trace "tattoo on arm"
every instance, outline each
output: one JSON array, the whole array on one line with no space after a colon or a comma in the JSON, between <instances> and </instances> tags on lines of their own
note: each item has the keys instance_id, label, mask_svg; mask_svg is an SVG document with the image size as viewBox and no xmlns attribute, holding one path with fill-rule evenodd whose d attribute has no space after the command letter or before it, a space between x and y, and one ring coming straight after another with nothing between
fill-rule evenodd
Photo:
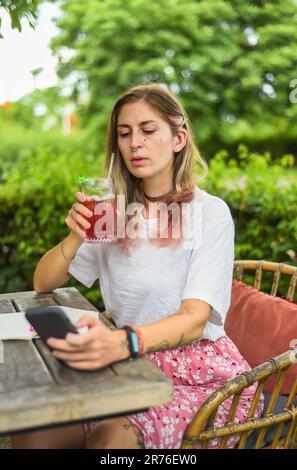
<instances>
[{"instance_id":1,"label":"tattoo on arm","mask_svg":"<svg viewBox=\"0 0 297 470\"><path fill-rule=\"evenodd\" d=\"M123 426L124 429L127 430L132 429L134 432L136 436L137 440L137 444L139 448L144 449L144 442L142 432L135 428L133 424L130 421L129 423L125 423Z\"/></svg>"},{"instance_id":2,"label":"tattoo on arm","mask_svg":"<svg viewBox=\"0 0 297 470\"><path fill-rule=\"evenodd\" d=\"M178 347L184 344L186 344L187 341L185 337L185 333L181 333L178 343L175 345L171 345L168 340L165 339L160 343L147 349L146 353L153 352L162 351L176 347ZM172 315L193 315L198 312L194 310L187 308L189 307L184 307L176 312L176 313Z\"/></svg>"},{"instance_id":3,"label":"tattoo on arm","mask_svg":"<svg viewBox=\"0 0 297 470\"><path fill-rule=\"evenodd\" d=\"M171 346L168 340L164 339L163 341L155 346L153 346L147 349L146 353L160 351L166 350L171 348Z\"/></svg>"},{"instance_id":4,"label":"tattoo on arm","mask_svg":"<svg viewBox=\"0 0 297 470\"><path fill-rule=\"evenodd\" d=\"M123 428L126 430L128 430L133 427L132 423L125 423L123 426Z\"/></svg>"},{"instance_id":5,"label":"tattoo on arm","mask_svg":"<svg viewBox=\"0 0 297 470\"><path fill-rule=\"evenodd\" d=\"M175 345L171 345L168 340L165 339L160 343L155 346L148 348L147 353L152 352L163 351L174 347L178 347L185 343L185 334L183 333L181 333L181 335L177 344Z\"/></svg>"},{"instance_id":6,"label":"tattoo on arm","mask_svg":"<svg viewBox=\"0 0 297 470\"><path fill-rule=\"evenodd\" d=\"M175 346L178 347L184 344L185 340L185 335L186 334L182 333L179 340L178 344Z\"/></svg>"}]
</instances>

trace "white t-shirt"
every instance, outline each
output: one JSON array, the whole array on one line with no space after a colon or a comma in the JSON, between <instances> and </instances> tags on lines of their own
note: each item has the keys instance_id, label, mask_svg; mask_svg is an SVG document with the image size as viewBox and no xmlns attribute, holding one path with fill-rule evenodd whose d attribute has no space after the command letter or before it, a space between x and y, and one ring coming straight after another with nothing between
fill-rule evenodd
<instances>
[{"instance_id":1,"label":"white t-shirt","mask_svg":"<svg viewBox=\"0 0 297 470\"><path fill-rule=\"evenodd\" d=\"M178 247L157 247L147 238L141 239L131 253L127 253L117 244L93 243L83 243L69 267L69 273L86 286L90 288L98 278L102 295L106 309L112 316L117 326L121 327L128 323L138 326L158 320L177 312L183 299L199 299L208 303L212 308L211 315L204 329L203 338L214 341L225 334L224 323L230 303L234 256L234 224L228 207L222 199L195 188L195 196L190 205L192 216L188 218L186 236L183 242ZM146 219L142 217L142 234L156 225L156 219Z\"/></svg>"}]
</instances>

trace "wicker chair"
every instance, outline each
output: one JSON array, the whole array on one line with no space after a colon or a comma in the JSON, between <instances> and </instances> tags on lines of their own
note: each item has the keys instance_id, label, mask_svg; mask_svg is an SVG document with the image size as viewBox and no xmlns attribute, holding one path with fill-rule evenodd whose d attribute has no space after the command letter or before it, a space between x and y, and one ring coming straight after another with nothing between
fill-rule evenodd
<instances>
[{"instance_id":1,"label":"wicker chair","mask_svg":"<svg viewBox=\"0 0 297 470\"><path fill-rule=\"evenodd\" d=\"M253 448L297 448L297 407L295 397L297 390L297 376L288 397L280 396L280 391L284 382L288 368L297 361L297 349L291 349L278 356L273 358L249 371L229 381L209 397L200 408L184 433L181 448L186 449L195 448L198 444L203 448L207 448L210 440L216 438L220 438L220 447L225 449L230 435L239 434L238 448L252 447L248 443L253 434ZM254 288L260 291L263 272L274 272L271 291L272 297L277 295L281 274L291 277L286 299L293 302L297 279L297 268L289 265L263 261L244 260L234 262L235 278L242 280L246 271L254 273ZM258 381L257 389L246 420L241 423L233 423L237 407L243 390ZM265 411L260 418L255 418L254 415L266 381L272 374L278 374L273 392L268 398L268 403L265 407ZM232 395L233 399L226 424L221 427L215 427L213 423L219 406ZM276 410L279 406L280 399L282 403L281 409ZM271 439L266 440L269 433Z\"/></svg>"}]
</instances>

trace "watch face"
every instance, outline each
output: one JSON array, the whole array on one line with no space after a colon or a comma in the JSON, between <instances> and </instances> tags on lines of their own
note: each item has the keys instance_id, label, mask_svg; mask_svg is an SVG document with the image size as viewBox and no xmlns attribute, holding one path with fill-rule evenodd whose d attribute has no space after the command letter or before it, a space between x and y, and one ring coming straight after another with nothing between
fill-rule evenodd
<instances>
[{"instance_id":1,"label":"watch face","mask_svg":"<svg viewBox=\"0 0 297 470\"><path fill-rule=\"evenodd\" d=\"M126 325L122 327L126 330L127 335L127 339L129 344L130 357L134 358L138 356L140 349L138 336L136 332L134 331L133 327L129 326L130 325Z\"/></svg>"},{"instance_id":2,"label":"watch face","mask_svg":"<svg viewBox=\"0 0 297 470\"><path fill-rule=\"evenodd\" d=\"M135 331L131 330L130 336L131 340L130 344L131 346L131 355L137 355L139 352L139 344L138 337Z\"/></svg>"}]
</instances>

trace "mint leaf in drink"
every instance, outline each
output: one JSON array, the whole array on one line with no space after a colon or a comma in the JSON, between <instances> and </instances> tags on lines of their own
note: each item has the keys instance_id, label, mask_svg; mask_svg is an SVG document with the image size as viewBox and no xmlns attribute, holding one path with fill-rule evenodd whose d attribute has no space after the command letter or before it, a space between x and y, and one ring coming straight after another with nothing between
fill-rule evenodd
<instances>
[{"instance_id":1,"label":"mint leaf in drink","mask_svg":"<svg viewBox=\"0 0 297 470\"><path fill-rule=\"evenodd\" d=\"M99 189L97 193L95 193L99 196L104 196L102 195L106 194L106 190L103 189Z\"/></svg>"}]
</instances>

